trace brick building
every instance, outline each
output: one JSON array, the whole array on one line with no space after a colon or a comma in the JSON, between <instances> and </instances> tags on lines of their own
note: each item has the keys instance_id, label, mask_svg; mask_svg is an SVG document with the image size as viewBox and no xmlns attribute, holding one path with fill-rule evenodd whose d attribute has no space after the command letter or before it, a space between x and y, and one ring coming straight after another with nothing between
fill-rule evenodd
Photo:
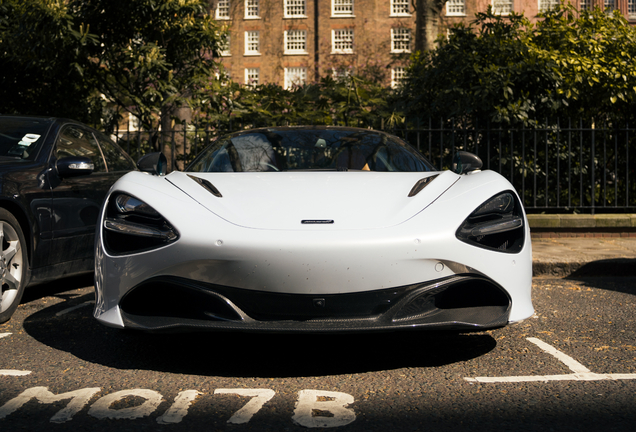
<instances>
[{"instance_id":1,"label":"brick building","mask_svg":"<svg viewBox=\"0 0 636 432\"><path fill-rule=\"evenodd\" d=\"M275 83L288 88L295 84L314 81L316 77L328 75L342 76L353 72L373 77L393 86L400 80L413 45L416 18L411 0L212 0L215 18L224 24L228 31L228 39L221 57L225 72L234 81L245 84ZM449 0L442 10L440 31L458 22L470 22L477 11L485 11L488 5L492 5L496 13L524 12L531 19L542 9L558 4L560 0ZM636 24L636 0L580 0L577 6L582 9L596 6L617 9Z\"/></svg>"}]
</instances>

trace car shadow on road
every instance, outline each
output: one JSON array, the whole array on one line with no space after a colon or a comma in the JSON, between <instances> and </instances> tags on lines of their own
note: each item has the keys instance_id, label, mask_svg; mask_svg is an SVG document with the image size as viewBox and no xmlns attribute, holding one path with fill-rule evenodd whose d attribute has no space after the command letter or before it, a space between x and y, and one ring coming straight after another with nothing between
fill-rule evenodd
<instances>
[{"instance_id":1,"label":"car shadow on road","mask_svg":"<svg viewBox=\"0 0 636 432\"><path fill-rule=\"evenodd\" d=\"M92 316L92 307L82 307L60 316L56 315L61 311L93 300L93 294L86 294L38 311L26 318L22 326L29 335L44 344L90 362L119 369L148 370L208 376L249 377L290 377L319 376L369 372L411 367L435 367L464 361L484 355L496 347L496 340L488 333L459 334L455 333L415 331L363 334L260 334L217 332L168 334L158 334L118 330L102 326Z\"/></svg>"},{"instance_id":2,"label":"car shadow on road","mask_svg":"<svg viewBox=\"0 0 636 432\"><path fill-rule=\"evenodd\" d=\"M21 303L28 303L47 297L56 297L66 299L75 295L68 291L89 287L93 285L94 277L93 272L81 275L58 279L54 281L38 285L27 287L24 292Z\"/></svg>"},{"instance_id":3,"label":"car shadow on road","mask_svg":"<svg viewBox=\"0 0 636 432\"><path fill-rule=\"evenodd\" d=\"M567 279L577 279L589 277L636 277L636 259L632 258L613 258L593 261L585 264L579 267L568 276Z\"/></svg>"}]
</instances>

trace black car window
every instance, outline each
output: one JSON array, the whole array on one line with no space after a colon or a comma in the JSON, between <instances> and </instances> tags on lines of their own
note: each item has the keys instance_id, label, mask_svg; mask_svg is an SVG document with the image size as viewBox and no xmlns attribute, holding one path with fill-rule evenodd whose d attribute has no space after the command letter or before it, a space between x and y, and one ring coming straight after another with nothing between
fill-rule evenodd
<instances>
[{"instance_id":1,"label":"black car window","mask_svg":"<svg viewBox=\"0 0 636 432\"><path fill-rule=\"evenodd\" d=\"M49 131L52 122L48 119L42 119L11 117L0 117L0 156L13 158L32 159L36 156Z\"/></svg>"},{"instance_id":2,"label":"black car window","mask_svg":"<svg viewBox=\"0 0 636 432\"><path fill-rule=\"evenodd\" d=\"M75 125L67 125L62 130L57 139L55 151L55 157L58 159L71 156L82 156L90 158L95 165L94 172L105 172L107 171L100 149L91 132L85 129Z\"/></svg>"},{"instance_id":3,"label":"black car window","mask_svg":"<svg viewBox=\"0 0 636 432\"><path fill-rule=\"evenodd\" d=\"M124 171L128 171L135 170L135 165L132 159L125 154L122 149L102 134L98 133L94 133L102 150L107 166L109 172Z\"/></svg>"}]
</instances>

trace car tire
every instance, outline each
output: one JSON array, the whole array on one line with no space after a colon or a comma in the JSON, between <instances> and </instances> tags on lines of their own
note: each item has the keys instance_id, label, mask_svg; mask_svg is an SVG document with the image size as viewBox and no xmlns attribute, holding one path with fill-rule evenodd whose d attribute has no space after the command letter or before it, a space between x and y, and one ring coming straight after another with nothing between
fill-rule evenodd
<instances>
[{"instance_id":1,"label":"car tire","mask_svg":"<svg viewBox=\"0 0 636 432\"><path fill-rule=\"evenodd\" d=\"M17 220L11 213L4 209L0 208L0 281L1 285L0 296L0 324L9 320L19 305L27 282L27 270L28 264L25 239L21 228Z\"/></svg>"}]
</instances>

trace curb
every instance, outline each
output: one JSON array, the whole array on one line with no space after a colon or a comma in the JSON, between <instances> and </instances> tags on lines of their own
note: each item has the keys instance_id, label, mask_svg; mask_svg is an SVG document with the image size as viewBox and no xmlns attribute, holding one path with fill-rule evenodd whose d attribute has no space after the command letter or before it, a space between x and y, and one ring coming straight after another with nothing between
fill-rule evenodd
<instances>
[{"instance_id":1,"label":"curb","mask_svg":"<svg viewBox=\"0 0 636 432\"><path fill-rule=\"evenodd\" d=\"M588 230L601 229L636 229L636 214L597 214L593 215L585 214L528 214L527 217L531 229L552 230L563 230L584 229Z\"/></svg>"}]
</instances>

